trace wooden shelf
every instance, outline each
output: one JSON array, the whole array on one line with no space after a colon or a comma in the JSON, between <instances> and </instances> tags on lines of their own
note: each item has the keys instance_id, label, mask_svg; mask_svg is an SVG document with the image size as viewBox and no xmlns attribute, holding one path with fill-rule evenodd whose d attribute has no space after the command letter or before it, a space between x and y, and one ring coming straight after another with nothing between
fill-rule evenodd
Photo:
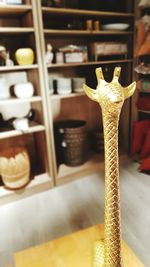
<instances>
[{"instance_id":1,"label":"wooden shelf","mask_svg":"<svg viewBox=\"0 0 150 267\"><path fill-rule=\"evenodd\" d=\"M73 93L66 95L60 95L58 94L50 95L50 98L53 100L58 99L73 98L74 97L85 96L85 93L83 92L79 93Z\"/></svg>"},{"instance_id":2,"label":"wooden shelf","mask_svg":"<svg viewBox=\"0 0 150 267\"><path fill-rule=\"evenodd\" d=\"M0 139L10 138L13 137L21 135L33 133L38 132L45 131L45 127L42 125L34 125L36 126L32 126L28 128L29 129L25 131L13 130L2 132L0 132Z\"/></svg>"},{"instance_id":3,"label":"wooden shelf","mask_svg":"<svg viewBox=\"0 0 150 267\"><path fill-rule=\"evenodd\" d=\"M73 167L68 166L64 164L61 164L58 169L58 173L56 181L56 185L61 185L74 180L79 179L82 177L84 177L91 174L92 173L96 172L100 172L104 173L104 154L102 153L100 154L93 154L88 161L83 164L79 166ZM121 164L125 163L128 159L128 158L127 154L123 151L120 151L119 154L119 160L120 164Z\"/></svg>"},{"instance_id":4,"label":"wooden shelf","mask_svg":"<svg viewBox=\"0 0 150 267\"><path fill-rule=\"evenodd\" d=\"M150 114L150 111L138 109L138 112Z\"/></svg>"},{"instance_id":5,"label":"wooden shelf","mask_svg":"<svg viewBox=\"0 0 150 267\"><path fill-rule=\"evenodd\" d=\"M1 34L10 35L26 34L34 33L34 28L30 27L0 27L0 32Z\"/></svg>"},{"instance_id":6,"label":"wooden shelf","mask_svg":"<svg viewBox=\"0 0 150 267\"><path fill-rule=\"evenodd\" d=\"M32 102L37 102L42 101L42 97L40 96L34 96L30 98L18 98L12 97L8 99L6 99L0 100L0 105L4 105L12 103L16 103L17 105L17 103Z\"/></svg>"},{"instance_id":7,"label":"wooden shelf","mask_svg":"<svg viewBox=\"0 0 150 267\"><path fill-rule=\"evenodd\" d=\"M104 163L103 155L97 154L96 154L92 156L91 157L88 161L83 164L79 166L74 167L70 167L64 164L61 164L58 169L58 175L56 181L56 185L60 185L71 181L77 179L82 178L80 177L85 176L97 171L103 171Z\"/></svg>"},{"instance_id":8,"label":"wooden shelf","mask_svg":"<svg viewBox=\"0 0 150 267\"><path fill-rule=\"evenodd\" d=\"M77 63L79 62L75 63L71 63L55 64L57 63L47 65L48 68L54 68L69 67L77 67L84 66L82 67L87 66L95 65L106 64L110 64L129 63L133 62L133 59L122 59L118 60L113 60L97 61L84 62L80 63L81 62Z\"/></svg>"},{"instance_id":9,"label":"wooden shelf","mask_svg":"<svg viewBox=\"0 0 150 267\"><path fill-rule=\"evenodd\" d=\"M144 91L140 90L142 91L138 90L139 93L142 94L150 94L150 91Z\"/></svg>"},{"instance_id":10,"label":"wooden shelf","mask_svg":"<svg viewBox=\"0 0 150 267\"><path fill-rule=\"evenodd\" d=\"M45 35L56 35L60 36L61 35L74 36L78 35L79 36L91 36L95 35L93 36L104 35L130 35L134 33L131 31L110 31L106 30L96 31L80 30L69 30L53 29L45 29L44 32Z\"/></svg>"},{"instance_id":11,"label":"wooden shelf","mask_svg":"<svg viewBox=\"0 0 150 267\"><path fill-rule=\"evenodd\" d=\"M27 186L22 189L15 190L11 190L7 189L3 186L0 186L0 205L3 204L5 204L19 199L32 195L36 193L41 192L45 190L48 190L53 187L53 183L52 178L47 174L49 173L43 173L39 175L36 175Z\"/></svg>"},{"instance_id":12,"label":"wooden shelf","mask_svg":"<svg viewBox=\"0 0 150 267\"><path fill-rule=\"evenodd\" d=\"M37 69L38 67L38 65L37 64L34 64L30 65L21 65L7 66L0 66L0 72L3 71L3 72L6 71L4 72L12 71L27 70L33 69Z\"/></svg>"},{"instance_id":13,"label":"wooden shelf","mask_svg":"<svg viewBox=\"0 0 150 267\"><path fill-rule=\"evenodd\" d=\"M42 7L42 9L43 13L49 15L49 14L60 15L66 15L83 16L88 16L92 17L94 16L99 17L97 16L110 17L133 17L134 15L133 13L129 13L113 12L98 11L88 10L73 9L65 8L56 8Z\"/></svg>"},{"instance_id":14,"label":"wooden shelf","mask_svg":"<svg viewBox=\"0 0 150 267\"><path fill-rule=\"evenodd\" d=\"M10 15L23 15L28 12L32 10L32 9L31 5L0 5L0 15L2 16L7 15L5 16Z\"/></svg>"}]
</instances>

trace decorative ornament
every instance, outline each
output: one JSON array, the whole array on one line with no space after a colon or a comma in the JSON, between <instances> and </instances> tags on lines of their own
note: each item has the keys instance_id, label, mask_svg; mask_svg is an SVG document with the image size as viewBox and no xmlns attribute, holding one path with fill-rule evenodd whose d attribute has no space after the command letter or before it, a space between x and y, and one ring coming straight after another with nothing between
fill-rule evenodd
<instances>
[{"instance_id":1,"label":"decorative ornament","mask_svg":"<svg viewBox=\"0 0 150 267\"><path fill-rule=\"evenodd\" d=\"M2 180L5 186L11 189L16 189L20 188L24 186L29 182L30 174L30 161L28 153L25 147L11 147L7 149L4 149L6 150L0 152L0 174L2 178Z\"/></svg>"},{"instance_id":2,"label":"decorative ornament","mask_svg":"<svg viewBox=\"0 0 150 267\"><path fill-rule=\"evenodd\" d=\"M53 59L54 55L52 51L52 49L53 49L51 44L49 44L51 43L47 44L46 59L46 63L49 64L51 64Z\"/></svg>"},{"instance_id":3,"label":"decorative ornament","mask_svg":"<svg viewBox=\"0 0 150 267\"><path fill-rule=\"evenodd\" d=\"M84 84L84 88L85 92L89 98L99 103L102 111L104 134L105 158L105 220L104 241L101 240L96 242L94 249L93 267L123 267L121 248L121 233L120 210L120 197L119 174L118 144L118 130L119 118L122 106L123 106L124 100L132 96L134 92L136 87L136 83L134 82L127 87L122 87L118 80L120 75L121 69L120 67L115 67L114 73L112 81L108 83L104 80L102 68L97 68L96 73L98 84L96 90L92 89Z\"/></svg>"},{"instance_id":4,"label":"decorative ornament","mask_svg":"<svg viewBox=\"0 0 150 267\"><path fill-rule=\"evenodd\" d=\"M34 51L30 48L19 48L15 53L15 57L18 64L21 65L28 65L33 64L34 60Z\"/></svg>"}]
</instances>

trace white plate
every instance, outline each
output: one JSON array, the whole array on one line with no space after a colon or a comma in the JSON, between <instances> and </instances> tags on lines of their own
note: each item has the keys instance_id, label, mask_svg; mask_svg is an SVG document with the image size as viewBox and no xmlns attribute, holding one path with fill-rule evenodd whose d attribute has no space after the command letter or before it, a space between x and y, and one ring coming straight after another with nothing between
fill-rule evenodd
<instances>
[{"instance_id":1,"label":"white plate","mask_svg":"<svg viewBox=\"0 0 150 267\"><path fill-rule=\"evenodd\" d=\"M121 23L115 23L111 24L106 24L101 26L103 30L116 30L120 31L125 30L130 26L129 24Z\"/></svg>"}]
</instances>

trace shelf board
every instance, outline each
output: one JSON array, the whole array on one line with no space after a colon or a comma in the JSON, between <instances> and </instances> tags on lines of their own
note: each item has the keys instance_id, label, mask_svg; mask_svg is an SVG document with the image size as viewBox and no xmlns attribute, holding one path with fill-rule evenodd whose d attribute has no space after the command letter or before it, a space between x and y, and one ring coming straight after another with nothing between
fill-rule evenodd
<instances>
[{"instance_id":1,"label":"shelf board","mask_svg":"<svg viewBox=\"0 0 150 267\"><path fill-rule=\"evenodd\" d=\"M0 66L0 72L3 71L3 72L6 71L4 72L11 71L17 71L22 70L37 69L38 67L38 65L37 64L34 64L30 65L21 65L7 66Z\"/></svg>"},{"instance_id":2,"label":"shelf board","mask_svg":"<svg viewBox=\"0 0 150 267\"><path fill-rule=\"evenodd\" d=\"M85 93L83 92L79 93L73 93L65 95L53 94L55 95L50 95L50 98L53 100L58 99L73 98L74 97L85 96Z\"/></svg>"},{"instance_id":3,"label":"shelf board","mask_svg":"<svg viewBox=\"0 0 150 267\"><path fill-rule=\"evenodd\" d=\"M142 94L150 94L150 91L146 91L142 90L144 91L140 90L139 89L139 93Z\"/></svg>"},{"instance_id":4,"label":"shelf board","mask_svg":"<svg viewBox=\"0 0 150 267\"><path fill-rule=\"evenodd\" d=\"M79 166L73 167L68 166L64 164L61 164L58 169L58 175L56 181L56 185L60 185L82 177L98 171L102 171L104 166L104 161L103 156L99 154L96 154L92 156L91 157L88 161L83 164Z\"/></svg>"},{"instance_id":5,"label":"shelf board","mask_svg":"<svg viewBox=\"0 0 150 267\"><path fill-rule=\"evenodd\" d=\"M34 28L30 27L0 27L0 32L1 34L10 35L26 34L29 34L34 32Z\"/></svg>"},{"instance_id":6,"label":"shelf board","mask_svg":"<svg viewBox=\"0 0 150 267\"><path fill-rule=\"evenodd\" d=\"M92 173L96 172L100 172L104 173L104 155L102 152L101 154L97 154L91 155L90 159L86 162L83 164L79 166L73 167L68 166L64 164L61 164L58 169L58 172L56 180L56 185L61 185L74 180L79 179L82 177L84 177L91 174ZM120 151L119 154L119 160L120 164L124 164L127 160L128 162L128 157L126 153L124 151Z\"/></svg>"},{"instance_id":7,"label":"shelf board","mask_svg":"<svg viewBox=\"0 0 150 267\"><path fill-rule=\"evenodd\" d=\"M57 36L64 35L62 36L66 35L75 36L73 35L77 36L75 35L82 36L91 36L95 35L93 36L104 35L129 35L134 33L131 31L110 31L106 30L96 31L80 30L67 30L61 29L63 30L59 29L45 29L44 32L45 35L59 35Z\"/></svg>"},{"instance_id":8,"label":"shelf board","mask_svg":"<svg viewBox=\"0 0 150 267\"><path fill-rule=\"evenodd\" d=\"M10 202L15 201L19 199L24 198L28 196L32 195L36 193L43 192L44 190L48 190L53 187L53 185L52 178L47 174L49 173L41 173L43 174L36 175L27 186L22 189L15 190L11 190L7 189L3 186L0 186L0 205L3 204L9 203Z\"/></svg>"},{"instance_id":9,"label":"shelf board","mask_svg":"<svg viewBox=\"0 0 150 267\"><path fill-rule=\"evenodd\" d=\"M119 60L112 60L98 61L82 62L73 63L69 63L55 64L57 63L47 65L48 68L54 68L69 67L77 67L84 66L82 67L87 66L95 65L110 64L129 63L133 62L133 59L121 59Z\"/></svg>"},{"instance_id":10,"label":"shelf board","mask_svg":"<svg viewBox=\"0 0 150 267\"><path fill-rule=\"evenodd\" d=\"M150 114L150 111L138 109L138 112L143 113L145 113Z\"/></svg>"},{"instance_id":11,"label":"shelf board","mask_svg":"<svg viewBox=\"0 0 150 267\"><path fill-rule=\"evenodd\" d=\"M1 16L6 15L4 16L11 15L23 15L28 12L32 10L32 9L31 5L0 5L0 14Z\"/></svg>"},{"instance_id":12,"label":"shelf board","mask_svg":"<svg viewBox=\"0 0 150 267\"><path fill-rule=\"evenodd\" d=\"M42 125L34 125L36 126L32 126L27 129L29 130L24 131L16 130L12 130L1 132L0 133L0 139L10 138L13 137L21 135L33 133L38 132L45 131L45 127Z\"/></svg>"},{"instance_id":13,"label":"shelf board","mask_svg":"<svg viewBox=\"0 0 150 267\"><path fill-rule=\"evenodd\" d=\"M14 103L18 104L17 103L32 102L37 102L42 101L42 97L40 96L32 96L34 97L26 98L20 98L12 97L8 99L4 99L0 100L0 105L4 105Z\"/></svg>"},{"instance_id":14,"label":"shelf board","mask_svg":"<svg viewBox=\"0 0 150 267\"><path fill-rule=\"evenodd\" d=\"M42 9L43 13L49 15L49 14L60 15L66 15L83 16L87 16L94 17L92 16L100 17L98 16L109 17L107 16L116 17L132 17L135 15L132 13L114 12L97 11L89 10L72 9L66 8L58 8L42 7Z\"/></svg>"}]
</instances>

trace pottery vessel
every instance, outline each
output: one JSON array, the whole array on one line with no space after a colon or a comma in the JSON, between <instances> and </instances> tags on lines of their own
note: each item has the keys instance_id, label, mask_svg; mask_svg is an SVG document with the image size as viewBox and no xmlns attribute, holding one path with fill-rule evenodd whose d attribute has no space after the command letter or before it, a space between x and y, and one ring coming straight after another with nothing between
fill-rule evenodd
<instances>
[{"instance_id":1,"label":"pottery vessel","mask_svg":"<svg viewBox=\"0 0 150 267\"><path fill-rule=\"evenodd\" d=\"M33 96L34 92L34 88L32 83L30 82L25 82L23 83L19 83L15 84L14 89L14 93L16 97L21 98L29 98Z\"/></svg>"},{"instance_id":2,"label":"pottery vessel","mask_svg":"<svg viewBox=\"0 0 150 267\"><path fill-rule=\"evenodd\" d=\"M19 48L16 52L15 54L16 60L19 65L29 65L33 64L34 60L34 51L30 48Z\"/></svg>"}]
</instances>

